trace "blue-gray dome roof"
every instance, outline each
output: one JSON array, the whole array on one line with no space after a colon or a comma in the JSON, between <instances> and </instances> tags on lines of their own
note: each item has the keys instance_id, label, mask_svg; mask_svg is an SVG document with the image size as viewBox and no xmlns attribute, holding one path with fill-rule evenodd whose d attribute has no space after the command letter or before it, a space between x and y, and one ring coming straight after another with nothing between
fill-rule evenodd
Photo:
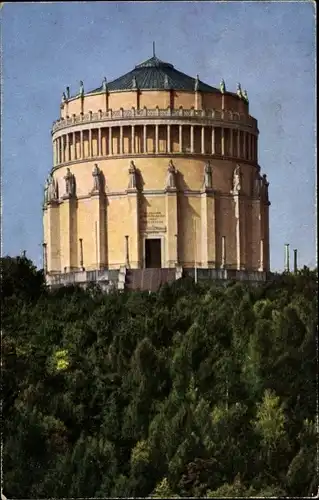
<instances>
[{"instance_id":1,"label":"blue-gray dome roof","mask_svg":"<svg viewBox=\"0 0 319 500\"><path fill-rule=\"evenodd\" d=\"M130 72L106 84L109 91L131 90L136 88L143 90L163 90L168 89L190 91L194 91L195 85L199 91L210 92L219 92L219 90L201 81L187 75L175 69L173 65L162 61L155 56L138 65ZM93 93L103 91L102 86L88 93Z\"/></svg>"}]
</instances>

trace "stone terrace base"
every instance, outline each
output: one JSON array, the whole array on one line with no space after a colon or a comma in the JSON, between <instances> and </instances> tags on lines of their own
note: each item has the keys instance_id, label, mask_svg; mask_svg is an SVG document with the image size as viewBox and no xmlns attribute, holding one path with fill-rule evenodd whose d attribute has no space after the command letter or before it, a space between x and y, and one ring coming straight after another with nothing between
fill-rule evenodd
<instances>
[{"instance_id":1,"label":"stone terrace base","mask_svg":"<svg viewBox=\"0 0 319 500\"><path fill-rule=\"evenodd\" d=\"M57 288L62 286L77 285L85 287L94 283L98 284L104 291L108 292L114 290L133 290L156 291L165 283L170 283L184 277L189 276L195 279L196 275L198 281L206 281L211 280L225 285L230 282L234 281L238 281L256 284L271 280L271 273L267 272L259 272L239 271L231 269L215 269L191 268L183 269L180 265L173 268L159 268L129 269L124 266L117 270L111 270L75 271L67 273L49 274L46 277L46 283L51 288Z\"/></svg>"}]
</instances>

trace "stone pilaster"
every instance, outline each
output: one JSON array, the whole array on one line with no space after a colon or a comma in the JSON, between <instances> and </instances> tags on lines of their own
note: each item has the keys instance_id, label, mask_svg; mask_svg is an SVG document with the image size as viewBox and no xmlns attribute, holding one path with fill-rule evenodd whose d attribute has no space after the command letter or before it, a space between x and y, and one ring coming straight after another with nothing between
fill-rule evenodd
<instances>
[{"instance_id":1,"label":"stone pilaster","mask_svg":"<svg viewBox=\"0 0 319 500\"><path fill-rule=\"evenodd\" d=\"M177 262L177 248L178 244L176 235L178 235L178 221L177 212L178 208L177 201L177 192L176 188L170 187L171 188L166 188L165 193L166 215L166 237L165 260L165 266L170 268L175 266Z\"/></svg>"},{"instance_id":2,"label":"stone pilaster","mask_svg":"<svg viewBox=\"0 0 319 500\"><path fill-rule=\"evenodd\" d=\"M91 192L91 197L90 202L91 208L90 212L92 217L92 225L94 225L94 242L95 256L94 260L97 270L107 265L107 258L106 251L107 247L106 236L107 231L106 224L107 219L106 215L106 201L104 193L96 191Z\"/></svg>"},{"instance_id":3,"label":"stone pilaster","mask_svg":"<svg viewBox=\"0 0 319 500\"><path fill-rule=\"evenodd\" d=\"M77 262L77 255L78 251L77 244L77 201L75 197L70 197L64 196L63 201L60 205L60 239L61 263L62 273L65 269L67 272L78 267Z\"/></svg>"},{"instance_id":4,"label":"stone pilaster","mask_svg":"<svg viewBox=\"0 0 319 500\"><path fill-rule=\"evenodd\" d=\"M131 221L128 241L128 245L129 267L135 269L139 268L141 263L140 260L140 241L139 218L140 217L139 210L139 193L137 188L127 188L127 198L129 209L129 216Z\"/></svg>"},{"instance_id":5,"label":"stone pilaster","mask_svg":"<svg viewBox=\"0 0 319 500\"><path fill-rule=\"evenodd\" d=\"M44 241L46 245L46 256L47 272L58 272L61 270L60 247L60 221L59 206L56 201L51 201L53 202L48 203L44 209Z\"/></svg>"},{"instance_id":6,"label":"stone pilaster","mask_svg":"<svg viewBox=\"0 0 319 500\"><path fill-rule=\"evenodd\" d=\"M215 197L213 189L207 187L201 194L201 262L203 268L208 268L215 267L216 263L216 230Z\"/></svg>"}]
</instances>

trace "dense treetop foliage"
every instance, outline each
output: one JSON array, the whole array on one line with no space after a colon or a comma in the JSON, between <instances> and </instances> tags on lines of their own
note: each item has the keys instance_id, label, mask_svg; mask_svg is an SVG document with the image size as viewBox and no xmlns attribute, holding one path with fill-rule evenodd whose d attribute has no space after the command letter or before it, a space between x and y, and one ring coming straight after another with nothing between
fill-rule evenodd
<instances>
[{"instance_id":1,"label":"dense treetop foliage","mask_svg":"<svg viewBox=\"0 0 319 500\"><path fill-rule=\"evenodd\" d=\"M94 286L84 290L73 286L50 291L44 285L42 272L37 270L27 258L1 258L3 445L4 494L9 498L109 497L260 496L307 496L317 492L316 453L318 438L316 428L318 287L317 272L305 268L296 275L288 274L278 275L273 282L254 287L237 283L223 287L211 283L197 284L188 278L163 287L157 293L127 292L106 294Z\"/></svg>"}]
</instances>

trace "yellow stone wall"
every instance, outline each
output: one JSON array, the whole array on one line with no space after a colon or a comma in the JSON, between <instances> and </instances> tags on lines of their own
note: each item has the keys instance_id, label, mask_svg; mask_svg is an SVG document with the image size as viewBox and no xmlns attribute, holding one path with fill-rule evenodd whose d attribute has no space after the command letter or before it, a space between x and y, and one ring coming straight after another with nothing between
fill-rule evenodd
<instances>
[{"instance_id":1,"label":"yellow stone wall","mask_svg":"<svg viewBox=\"0 0 319 500\"><path fill-rule=\"evenodd\" d=\"M71 98L67 104L61 105L61 117L65 118L74 114L93 112L104 111L108 109L130 109L133 107L137 109L148 108L157 108L164 109L170 107L177 109L181 107L188 109L194 108L199 109L229 109L237 112L248 113L248 106L243 100L239 100L236 95L228 94L223 96L219 93L210 93L178 91L135 90L137 91L124 91L94 94L95 95L84 95L83 98L79 97Z\"/></svg>"},{"instance_id":2,"label":"yellow stone wall","mask_svg":"<svg viewBox=\"0 0 319 500\"><path fill-rule=\"evenodd\" d=\"M144 151L143 119L134 122L134 135L135 155L132 146L132 128L128 125L123 126L123 149L120 148L120 126L112 127L112 155L109 150L109 123L102 124L102 130L71 130L68 137L71 161L55 162L53 174L59 188L59 201L44 208L44 240L47 245L47 266L49 272L79 269L81 264L80 239L83 243L83 265L87 270L105 267L117 269L126 263L126 236L128 236L129 265L134 268L145 265L144 244L145 238L157 237L162 239L162 267L173 267L177 261L186 268L196 265L204 267L220 267L222 263L222 237L226 239L226 267L237 268L239 259L241 268L252 270L269 269L269 223L268 206L253 198L252 192L257 166L257 158L235 158L245 154L243 146L244 136L240 126L234 128L232 156L229 129L225 128L224 139L224 155L222 155L221 128L215 128L215 155L212 156L211 129L204 128L204 154L200 154L202 146L201 123L194 127L194 154L188 154L191 143L190 126L183 126L183 153L180 152L179 124L172 123L170 137L171 153L168 153L167 126L170 122L158 126L158 154L155 154L155 124L147 127L147 155ZM61 107L61 116L65 118L82 113L124 109L165 109L170 106L174 109L227 109L246 115L248 120L248 105L232 94L168 91L129 91L104 93L72 99ZM237 164L241 165L241 190L239 199L240 229L240 242L236 238L235 199L232 191L234 170ZM99 195L90 194L93 187L92 169L97 162L104 179L105 191ZM74 199L65 199L65 177L68 167L76 178L76 195ZM171 159L176 169L176 190L166 191L167 171ZM129 167L132 159L138 171L138 189L129 191ZM204 167L209 160L212 168L212 190L204 190ZM256 151L258 131L245 128L245 134L252 134ZM263 258L261 263L261 240L263 240ZM81 133L83 137L83 153L81 157ZM241 148L237 149L237 133ZM66 142L63 146L68 159Z\"/></svg>"}]
</instances>

